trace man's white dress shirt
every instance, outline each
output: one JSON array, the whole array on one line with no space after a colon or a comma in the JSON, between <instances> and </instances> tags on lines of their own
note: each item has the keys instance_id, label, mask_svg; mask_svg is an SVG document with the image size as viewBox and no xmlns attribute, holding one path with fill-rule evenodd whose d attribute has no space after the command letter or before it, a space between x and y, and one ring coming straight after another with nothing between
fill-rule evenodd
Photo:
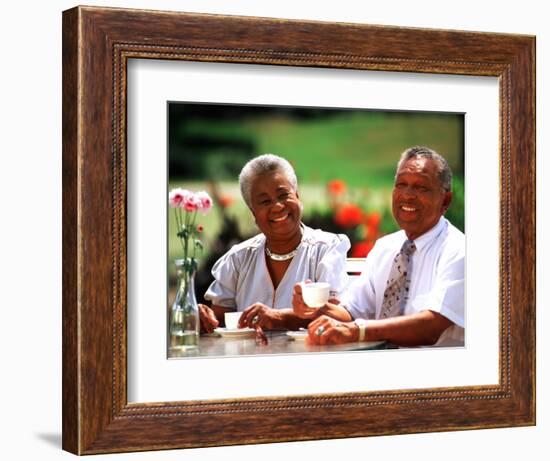
<instances>
[{"instance_id":1,"label":"man's white dress shirt","mask_svg":"<svg viewBox=\"0 0 550 461\"><path fill-rule=\"evenodd\" d=\"M442 333L436 345L445 346L453 346L464 345L464 279L465 235L443 217L434 227L414 241L416 249L412 256L411 280L409 290L409 297L405 305L403 315L411 314L426 310L437 312L455 323ZM353 318L380 319L384 291L393 260L407 238L405 232L402 230L379 239L367 257L361 274L350 287L343 297L342 304L350 313Z\"/></svg>"}]
</instances>

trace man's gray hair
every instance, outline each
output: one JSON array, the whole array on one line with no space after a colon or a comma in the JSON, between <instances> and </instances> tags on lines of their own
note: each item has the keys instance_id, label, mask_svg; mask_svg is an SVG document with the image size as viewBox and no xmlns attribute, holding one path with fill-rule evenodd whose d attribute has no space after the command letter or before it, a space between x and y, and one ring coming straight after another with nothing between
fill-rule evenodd
<instances>
[{"instance_id":1,"label":"man's gray hair","mask_svg":"<svg viewBox=\"0 0 550 461\"><path fill-rule=\"evenodd\" d=\"M251 201L251 192L252 184L257 176L270 172L280 172L286 177L291 185L294 192L297 191L298 184L296 175L294 170L290 163L284 158L271 154L263 154L248 161L242 169L239 175L239 183L242 196L248 207L252 210Z\"/></svg>"},{"instance_id":2,"label":"man's gray hair","mask_svg":"<svg viewBox=\"0 0 550 461\"><path fill-rule=\"evenodd\" d=\"M416 158L420 157L435 160L438 166L438 176L442 189L446 192L450 192L452 184L452 172L445 158L439 154L434 150L424 146L415 146L408 149L403 152L397 166L397 172L400 169L404 162L405 162L412 158Z\"/></svg>"}]
</instances>

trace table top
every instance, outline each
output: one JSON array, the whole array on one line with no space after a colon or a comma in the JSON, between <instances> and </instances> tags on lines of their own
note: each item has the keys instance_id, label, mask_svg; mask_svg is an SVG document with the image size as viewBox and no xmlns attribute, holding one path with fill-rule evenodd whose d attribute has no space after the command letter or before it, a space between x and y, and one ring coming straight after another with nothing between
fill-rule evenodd
<instances>
[{"instance_id":1,"label":"table top","mask_svg":"<svg viewBox=\"0 0 550 461\"><path fill-rule=\"evenodd\" d=\"M170 359L194 357L247 356L281 354L333 352L385 349L387 345L386 341L366 342L356 342L337 345L309 345L302 339L294 339L290 336L293 332L279 331L265 331L269 343L265 346L257 341L254 332L248 336L234 337L222 336L216 334L200 335L198 351L172 353Z\"/></svg>"}]
</instances>

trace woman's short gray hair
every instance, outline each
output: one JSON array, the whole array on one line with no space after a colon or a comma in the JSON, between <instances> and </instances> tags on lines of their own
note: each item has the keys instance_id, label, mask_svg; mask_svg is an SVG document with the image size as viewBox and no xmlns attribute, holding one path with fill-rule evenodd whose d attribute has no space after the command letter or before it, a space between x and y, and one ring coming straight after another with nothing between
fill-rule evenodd
<instances>
[{"instance_id":1,"label":"woman's short gray hair","mask_svg":"<svg viewBox=\"0 0 550 461\"><path fill-rule=\"evenodd\" d=\"M251 201L251 190L252 184L257 176L270 172L280 172L287 178L291 185L295 193L298 187L297 178L294 170L290 163L284 158L271 154L263 154L248 161L242 169L239 175L239 183L242 196L248 207L252 210Z\"/></svg>"},{"instance_id":2,"label":"woman's short gray hair","mask_svg":"<svg viewBox=\"0 0 550 461\"><path fill-rule=\"evenodd\" d=\"M397 172L405 162L410 159L419 157L433 159L438 165L438 176L442 189L446 192L450 192L452 183L452 172L445 158L439 154L434 150L424 146L415 146L408 149L403 152L397 166Z\"/></svg>"}]
</instances>

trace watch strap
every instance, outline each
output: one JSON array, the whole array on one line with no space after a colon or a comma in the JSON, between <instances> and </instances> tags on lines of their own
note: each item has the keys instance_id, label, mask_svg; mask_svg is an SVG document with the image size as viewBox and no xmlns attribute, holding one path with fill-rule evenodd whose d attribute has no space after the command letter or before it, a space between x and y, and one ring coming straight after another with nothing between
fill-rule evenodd
<instances>
[{"instance_id":1,"label":"watch strap","mask_svg":"<svg viewBox=\"0 0 550 461\"><path fill-rule=\"evenodd\" d=\"M359 342L363 342L365 341L366 331L367 321L363 319L358 319L354 321L359 328L359 335L358 340Z\"/></svg>"}]
</instances>

